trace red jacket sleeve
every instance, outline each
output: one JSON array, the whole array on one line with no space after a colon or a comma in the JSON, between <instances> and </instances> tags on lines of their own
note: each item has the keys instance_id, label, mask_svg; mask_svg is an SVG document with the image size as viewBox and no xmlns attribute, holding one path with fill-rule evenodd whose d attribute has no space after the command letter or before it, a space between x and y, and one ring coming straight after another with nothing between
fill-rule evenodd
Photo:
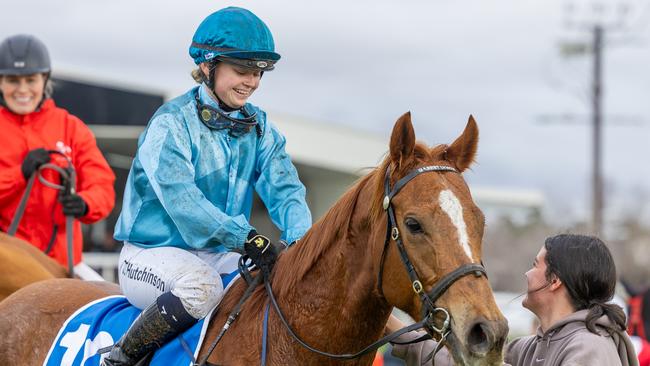
<instances>
[{"instance_id":1,"label":"red jacket sleeve","mask_svg":"<svg viewBox=\"0 0 650 366\"><path fill-rule=\"evenodd\" d=\"M88 211L86 215L80 218L80 221L86 224L90 224L107 217L114 206L115 200L114 182L115 176L98 147L94 136L88 127L80 120L77 117L70 115L73 133L71 137L71 142L73 158L73 163L76 171L77 179L76 191L85 201L88 207Z\"/></svg>"}]
</instances>

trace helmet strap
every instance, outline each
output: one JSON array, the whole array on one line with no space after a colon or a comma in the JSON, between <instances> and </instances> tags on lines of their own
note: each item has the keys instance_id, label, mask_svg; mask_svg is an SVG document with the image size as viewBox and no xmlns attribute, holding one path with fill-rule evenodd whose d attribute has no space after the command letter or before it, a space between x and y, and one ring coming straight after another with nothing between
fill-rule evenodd
<instances>
[{"instance_id":1,"label":"helmet strap","mask_svg":"<svg viewBox=\"0 0 650 366\"><path fill-rule=\"evenodd\" d=\"M227 112L230 112L243 109L244 108L233 108L224 103L218 96L214 90L215 89L209 88L206 82L207 91L211 98L213 98L221 109Z\"/></svg>"},{"instance_id":2,"label":"helmet strap","mask_svg":"<svg viewBox=\"0 0 650 366\"><path fill-rule=\"evenodd\" d=\"M211 96L218 103L219 107L225 111L230 112L237 110L242 108L233 108L224 103L218 96L215 89L216 83L215 73L217 65L219 61L218 60L210 61L208 75L206 76L203 72L202 75L203 82L207 87L208 91Z\"/></svg>"},{"instance_id":3,"label":"helmet strap","mask_svg":"<svg viewBox=\"0 0 650 366\"><path fill-rule=\"evenodd\" d=\"M202 81L207 85L210 91L214 91L215 81L215 72L217 65L219 61L215 59L215 60L209 62L208 67L208 71L207 75L203 72L201 73L202 77Z\"/></svg>"}]
</instances>

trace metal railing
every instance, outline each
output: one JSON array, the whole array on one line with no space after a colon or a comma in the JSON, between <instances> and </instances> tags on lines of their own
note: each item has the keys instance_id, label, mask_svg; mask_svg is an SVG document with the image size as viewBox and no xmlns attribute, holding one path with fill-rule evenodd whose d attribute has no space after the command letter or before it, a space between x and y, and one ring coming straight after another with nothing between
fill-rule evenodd
<instances>
[{"instance_id":1,"label":"metal railing","mask_svg":"<svg viewBox=\"0 0 650 366\"><path fill-rule=\"evenodd\" d=\"M118 283L117 272L119 253L90 252L83 252L83 262L94 269L106 280L114 283Z\"/></svg>"}]
</instances>

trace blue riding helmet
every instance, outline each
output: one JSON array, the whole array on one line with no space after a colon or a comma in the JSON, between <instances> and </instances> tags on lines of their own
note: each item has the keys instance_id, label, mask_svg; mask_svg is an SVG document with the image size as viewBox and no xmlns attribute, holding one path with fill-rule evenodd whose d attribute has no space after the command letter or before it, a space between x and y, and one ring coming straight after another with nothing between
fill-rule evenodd
<instances>
[{"instance_id":1,"label":"blue riding helmet","mask_svg":"<svg viewBox=\"0 0 650 366\"><path fill-rule=\"evenodd\" d=\"M274 67L274 63L282 57L275 51L273 36L265 23L254 14L248 10L236 7L229 7L220 10L208 16L198 27L193 37L189 53L197 65L201 63L218 59L218 60L264 71L271 71Z\"/></svg>"}]
</instances>

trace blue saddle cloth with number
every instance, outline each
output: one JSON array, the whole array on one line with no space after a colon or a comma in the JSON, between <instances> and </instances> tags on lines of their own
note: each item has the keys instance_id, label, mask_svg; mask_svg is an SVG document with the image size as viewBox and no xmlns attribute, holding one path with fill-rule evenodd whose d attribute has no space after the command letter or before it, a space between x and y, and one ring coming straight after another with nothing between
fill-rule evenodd
<instances>
[{"instance_id":1,"label":"blue saddle cloth with number","mask_svg":"<svg viewBox=\"0 0 650 366\"><path fill-rule=\"evenodd\" d=\"M44 362L43 366L99 366L100 361L109 354L98 355L98 350L113 345L126 331L141 311L130 304L124 296L110 296L92 302L79 309L66 321L56 337ZM190 366L196 358L207 329L208 321L200 320L196 325L166 344L155 353L151 361L150 366L185 365ZM210 319L211 313L205 318Z\"/></svg>"}]
</instances>

